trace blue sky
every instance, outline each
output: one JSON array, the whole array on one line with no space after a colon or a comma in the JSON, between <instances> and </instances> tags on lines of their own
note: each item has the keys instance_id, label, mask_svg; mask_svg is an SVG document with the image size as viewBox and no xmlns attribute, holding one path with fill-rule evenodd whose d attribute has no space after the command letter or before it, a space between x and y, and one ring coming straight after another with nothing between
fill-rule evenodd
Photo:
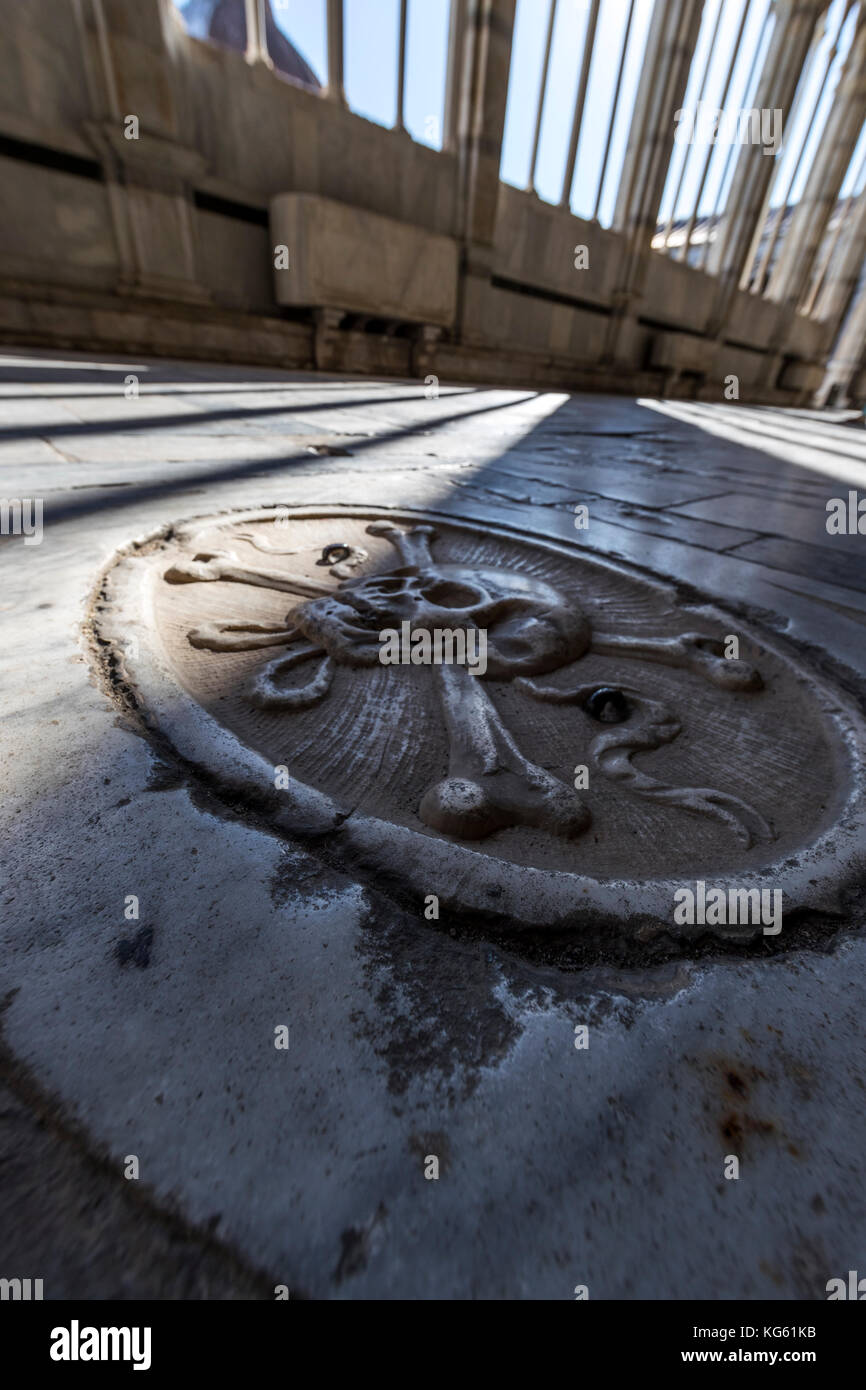
<instances>
[{"instance_id":1,"label":"blue sky","mask_svg":"<svg viewBox=\"0 0 866 1390\"><path fill-rule=\"evenodd\" d=\"M399 25L399 0L344 0L344 78L347 100L355 112L385 126L394 125L397 105L397 49ZM408 12L405 111L405 125L414 139L436 148L441 147L450 0L409 0ZM325 86L327 78L326 0L271 0L276 22L305 58ZM194 17L201 0L181 0L179 7L195 33L201 30Z\"/></svg>"},{"instance_id":2,"label":"blue sky","mask_svg":"<svg viewBox=\"0 0 866 1390\"><path fill-rule=\"evenodd\" d=\"M581 139L570 197L570 208L580 216L591 217L597 203L601 225L610 225L654 0L636 0L604 185L599 183L628 11L628 0L602 0L588 85ZM749 10L724 107L735 111L752 106L759 68L771 34L770 0L707 0L684 105L692 108L699 99L719 107L744 8ZM391 126L396 116L399 0L345 0L345 91L352 110L378 123ZM853 32L854 10L842 27L846 0L833 0L814 71L802 85L797 115L784 134L773 191L773 203L799 198L832 103L835 81ZM534 186L542 199L559 203L590 0L559 0ZM502 179L521 188L527 185L551 0L518 0L501 168ZM441 145L450 0L408 0L405 124L414 139L437 148ZM703 177L699 215L720 209L732 176L737 149L721 145L675 144L659 218L690 216ZM271 0L277 22L325 84L327 74L325 0ZM841 32L840 53L823 96L818 100L827 56ZM842 191L851 192L866 148L864 134ZM208 0L187 0L179 5L196 33L196 11ZM866 169L857 182L858 192L866 177Z\"/></svg>"},{"instance_id":3,"label":"blue sky","mask_svg":"<svg viewBox=\"0 0 866 1390\"><path fill-rule=\"evenodd\" d=\"M560 202L590 0L560 0L557 10L535 179L536 192L549 202ZM551 0L518 0L501 171L504 180L519 187L527 187ZM600 9L571 198L572 209L583 217L593 215L628 7L627 0L605 0ZM600 208L600 221L609 222L623 158L653 0L636 0L619 105Z\"/></svg>"},{"instance_id":4,"label":"blue sky","mask_svg":"<svg viewBox=\"0 0 866 1390\"><path fill-rule=\"evenodd\" d=\"M344 83L348 102L355 112L388 127L395 123L397 107L397 50L399 26L399 0L344 0ZM407 32L405 119L408 130L418 141L438 148L441 144L450 0L409 0ZM327 66L326 51L325 0L272 0L276 21L325 83Z\"/></svg>"}]
</instances>

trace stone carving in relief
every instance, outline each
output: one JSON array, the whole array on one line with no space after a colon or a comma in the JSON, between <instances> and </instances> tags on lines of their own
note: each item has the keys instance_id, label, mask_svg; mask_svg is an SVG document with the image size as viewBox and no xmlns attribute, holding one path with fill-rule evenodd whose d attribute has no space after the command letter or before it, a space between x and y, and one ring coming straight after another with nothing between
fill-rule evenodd
<instances>
[{"instance_id":1,"label":"stone carving in relief","mask_svg":"<svg viewBox=\"0 0 866 1390\"><path fill-rule=\"evenodd\" d=\"M395 564L372 575L356 576L355 570L367 557L363 547L329 543L321 556L334 582L329 583L283 569L248 566L230 549L177 559L163 575L170 585L225 581L304 597L282 623L251 621L207 622L188 632L190 645L214 653L279 648L283 651L251 675L246 693L253 707L291 713L327 700L337 665L363 670L380 664L382 630L476 630L486 633L487 659L483 676L466 665L446 663L431 667L448 742L448 769L424 793L416 810L422 823L457 840L476 841L508 826L531 826L568 839L582 835L592 822L590 799L523 755L512 731L485 688L484 681L512 682L532 700L570 706L595 728L589 751L595 769L633 796L716 819L725 824L743 847L773 839L773 830L759 810L740 797L708 786L680 786L652 775L634 764L634 757L672 743L682 730L679 712L626 678L616 685L548 683L543 680L591 653L615 657L626 673L630 658L694 672L722 692L757 693L763 688L759 671L747 662L725 657L720 640L697 632L668 635L597 630L578 601L534 575L494 566L437 562L433 553L437 529L425 524L402 528L382 520L367 525L367 534L385 538L395 550ZM294 554L247 530L235 534L264 554ZM313 668L303 684L286 687L287 674L300 666Z\"/></svg>"}]
</instances>

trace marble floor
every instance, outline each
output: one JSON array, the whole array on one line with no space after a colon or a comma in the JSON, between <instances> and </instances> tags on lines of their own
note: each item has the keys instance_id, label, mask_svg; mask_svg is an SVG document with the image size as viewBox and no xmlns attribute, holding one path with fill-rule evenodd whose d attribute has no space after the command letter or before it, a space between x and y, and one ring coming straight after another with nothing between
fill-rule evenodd
<instances>
[{"instance_id":1,"label":"marble floor","mask_svg":"<svg viewBox=\"0 0 866 1390\"><path fill-rule=\"evenodd\" d=\"M828 531L828 502L866 494L866 432L851 414L365 380L182 363L7 352L0 359L0 498L42 499L45 529L39 544L0 538L2 847L0 989L6 1104L0 1116L0 1153L8 1174L0 1204L0 1271L46 1277L46 1297L272 1297L275 1284L312 1298L572 1298L580 1285L594 1298L821 1298L827 1279L863 1266L866 1229L863 1035L866 965L858 913L821 949L568 973L513 957L505 947L435 934L310 851L215 807L123 716L94 675L85 630L100 572L119 548L186 517L264 505L376 505L496 523L626 562L746 610L850 675L852 690L866 675L866 535ZM738 1183L721 1179L733 1111L745 1161ZM576 1065L574 1026L591 1021L593 1044ZM270 1041L279 1023L292 1027L285 1056ZM424 1157L441 1156L440 1181L424 1180ZM139 927L123 919L129 894L140 899ZM138 1157L139 1179L123 1178L127 1156ZM584 505L590 524L575 530L575 508Z\"/></svg>"}]
</instances>

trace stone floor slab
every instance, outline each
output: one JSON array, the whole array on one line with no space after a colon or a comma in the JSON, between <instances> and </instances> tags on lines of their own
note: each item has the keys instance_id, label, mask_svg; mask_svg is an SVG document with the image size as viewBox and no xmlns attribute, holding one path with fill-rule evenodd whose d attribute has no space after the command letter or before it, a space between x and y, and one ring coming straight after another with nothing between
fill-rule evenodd
<instances>
[{"instance_id":1,"label":"stone floor slab","mask_svg":"<svg viewBox=\"0 0 866 1390\"><path fill-rule=\"evenodd\" d=\"M789 512L757 507L755 539L728 553L704 547L699 529L659 537L651 528L716 492L694 523L751 535L751 506L731 477L783 491L789 473L809 496L848 477L857 460L812 439L807 463L777 456L778 438L744 426L724 441L706 429L697 405L685 416L627 400L481 390L426 399L423 386L139 361L95 362L24 353L5 363L3 490L24 497L50 482L42 544L0 540L2 661L2 1028L16 1127L49 1120L59 1149L33 1155L47 1177L62 1170L93 1217L89 1236L71 1200L54 1203L50 1284L67 1294L92 1252L87 1295L112 1297L119 1277L102 1253L108 1230L121 1242L146 1229L153 1241L124 1277L128 1296L266 1297L277 1282L312 1298L570 1298L579 1283L595 1298L823 1298L826 1280L862 1264L866 1206L860 1172L866 1133L861 1021L866 1004L861 911L852 903L838 929L776 954L679 956L659 963L569 962L519 953L502 934L424 918L422 904L397 900L328 860L327 846L278 836L249 810L229 806L135 726L94 665L86 618L103 569L121 547L189 517L237 507L347 505L437 511L613 556L749 611L857 682L866 675L866 581L847 554L829 569L787 535ZM108 428L121 409L77 396L135 371L181 392L146 404L133 435ZM2 1251L39 1257L39 1204L12 1137L13 1220ZM581 535L556 500L563 485L595 494L609 469L606 497L632 503L635 515L609 511ZM353 455L297 455L300 424L320 439L352 437ZM64 451L72 436L52 431L65 408L87 462L45 462L41 441ZM140 1158L140 1203L131 1217L123 1161ZM740 1181L724 1181L725 1155L741 1155ZM236 394L246 399L228 419L212 418ZM190 1275L190 1251L208 1246L207 1262ZM289 1049L274 1049L274 1028L289 1025ZM256 418L277 393L288 411ZM427 1156L439 1157L439 1181L424 1180ZM590 1047L575 1049L575 1026L586 1024ZM128 895L139 897L138 920L123 917ZM178 1248L163 1263L168 1218ZM721 486L713 470L722 453L730 471ZM73 1148L87 1171L72 1175Z\"/></svg>"}]
</instances>

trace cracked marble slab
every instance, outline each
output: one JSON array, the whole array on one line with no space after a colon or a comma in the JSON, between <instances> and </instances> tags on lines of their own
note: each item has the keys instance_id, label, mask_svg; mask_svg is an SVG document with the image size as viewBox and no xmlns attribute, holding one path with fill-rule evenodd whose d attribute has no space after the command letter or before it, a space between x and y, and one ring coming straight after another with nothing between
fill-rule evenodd
<instances>
[{"instance_id":1,"label":"cracked marble slab","mask_svg":"<svg viewBox=\"0 0 866 1390\"><path fill-rule=\"evenodd\" d=\"M451 486L471 466L526 448L535 428L578 433L596 468L659 435L691 490L711 479L700 427L622 399L551 397L511 407L519 393L471 393L495 409L438 431L454 400L425 401L421 383L322 382L299 374L243 373L242 382L271 382L316 404L315 427L367 431L363 469L352 459L312 457L298 470L275 458L249 470L252 431L243 430L162 492L170 431L138 432L134 465L116 438L89 481L140 484L149 452L156 486L142 496L126 486L76 493L81 509L51 521L39 546L0 541L3 622L0 979L3 1043L58 1117L118 1174L133 1152L152 1202L224 1242L246 1271L312 1298L565 1298L586 1283L592 1298L823 1298L827 1279L862 1264L866 1211L860 1164L866 1141L863 924L858 912L794 950L723 957L685 953L655 965L599 960L577 969L554 952L517 951L505 932L469 933L459 920L436 920L328 860L327 847L275 834L259 820L213 796L127 718L96 675L84 634L97 577L121 547L183 519L237 507L345 505L441 512L610 556L749 609L858 680L866 676L863 584L749 560L605 520L578 537L569 513L519 500L533 491L513 464L514 500ZM744 473L753 461L770 480L783 463L762 450L752 442L711 440ZM202 382L230 393L236 372L162 365L210 405ZM22 436L18 477L11 457L3 489L29 496L28 440ZM414 466L444 440L458 475ZM5 402L5 424L31 427L40 412ZM72 399L99 371L60 371ZM704 518L736 528L742 515L722 502ZM402 427L408 442L377 452L376 439ZM723 1180L724 1156L741 1155L740 1181ZM77 485L76 465L57 460L59 486ZM139 897L139 920L124 919L127 895ZM439 1181L423 1176L429 1154L439 1157ZM330 394L369 402L329 409ZM25 375L41 358L27 353L13 370ZM277 1026L289 1027L288 1049L273 1047ZM579 1026L588 1026L589 1047L574 1047ZM119 384L130 364L106 364ZM531 470L545 481L542 452ZM225 464L249 471L221 477Z\"/></svg>"}]
</instances>

